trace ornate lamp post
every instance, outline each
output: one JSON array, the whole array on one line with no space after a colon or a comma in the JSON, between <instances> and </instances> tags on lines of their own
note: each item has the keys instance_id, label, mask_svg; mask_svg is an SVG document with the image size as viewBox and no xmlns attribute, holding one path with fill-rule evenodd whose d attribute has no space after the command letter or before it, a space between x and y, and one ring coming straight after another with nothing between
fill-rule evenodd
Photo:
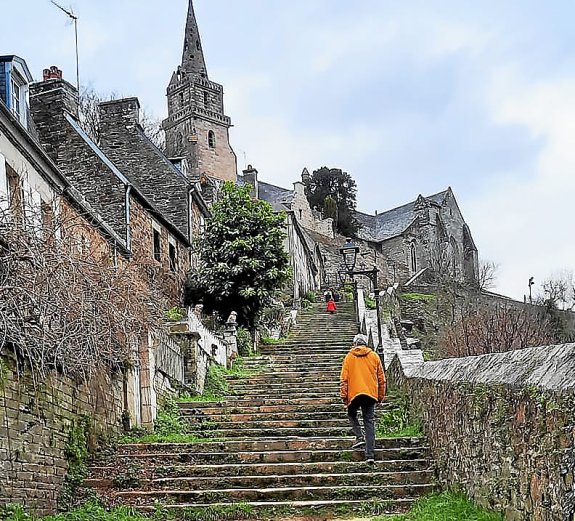
<instances>
[{"instance_id":1,"label":"ornate lamp post","mask_svg":"<svg viewBox=\"0 0 575 521\"><path fill-rule=\"evenodd\" d=\"M384 356L381 326L380 305L380 292L378 286L378 268L374 265L371 270L355 270L357 256L360 250L349 237L345 244L340 250L346 270L346 274L350 276L356 288L354 277L357 275L368 277L372 283L374 290L374 295L376 303L377 325L378 341L377 352L384 363ZM357 311L357 292L355 292L356 306Z\"/></svg>"}]
</instances>

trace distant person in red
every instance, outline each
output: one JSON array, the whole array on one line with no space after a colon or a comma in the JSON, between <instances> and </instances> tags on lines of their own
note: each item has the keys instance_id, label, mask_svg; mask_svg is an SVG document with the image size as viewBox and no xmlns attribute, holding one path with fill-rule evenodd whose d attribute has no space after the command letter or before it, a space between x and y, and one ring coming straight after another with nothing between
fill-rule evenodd
<instances>
[{"instance_id":1,"label":"distant person in red","mask_svg":"<svg viewBox=\"0 0 575 521\"><path fill-rule=\"evenodd\" d=\"M331 299L327 302L327 311L331 313L335 313L337 309L336 304L333 298L329 298Z\"/></svg>"}]
</instances>

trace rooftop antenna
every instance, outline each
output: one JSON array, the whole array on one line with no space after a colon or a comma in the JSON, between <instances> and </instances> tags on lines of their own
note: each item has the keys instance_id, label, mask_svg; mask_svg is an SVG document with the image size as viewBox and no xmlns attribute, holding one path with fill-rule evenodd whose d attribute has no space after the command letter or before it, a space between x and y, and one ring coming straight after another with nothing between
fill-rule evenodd
<instances>
[{"instance_id":1,"label":"rooftop antenna","mask_svg":"<svg viewBox=\"0 0 575 521\"><path fill-rule=\"evenodd\" d=\"M79 66L78 38L78 17L73 12L71 8L67 9L60 5L54 0L51 0L51 3L66 14L70 18L74 24L75 34L75 41L76 63L76 81L78 92L80 91Z\"/></svg>"}]
</instances>

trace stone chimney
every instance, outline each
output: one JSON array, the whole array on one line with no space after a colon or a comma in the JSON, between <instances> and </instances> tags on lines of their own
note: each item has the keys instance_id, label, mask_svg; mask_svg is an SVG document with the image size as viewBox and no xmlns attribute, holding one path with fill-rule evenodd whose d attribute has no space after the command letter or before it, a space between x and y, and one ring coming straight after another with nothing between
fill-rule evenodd
<instances>
[{"instance_id":1,"label":"stone chimney","mask_svg":"<svg viewBox=\"0 0 575 521\"><path fill-rule=\"evenodd\" d=\"M134 97L103 102L99 104L100 124L103 130L110 125L122 124L124 127L134 126L140 123L140 104L138 98Z\"/></svg>"},{"instance_id":2,"label":"stone chimney","mask_svg":"<svg viewBox=\"0 0 575 521\"><path fill-rule=\"evenodd\" d=\"M55 66L50 69L45 69L51 73L44 75L45 81L30 84L30 113L35 132L40 142L50 157L57 163L66 155L65 144L62 135L68 126L66 115L70 115L77 120L79 115L79 98L77 89L61 77L61 72Z\"/></svg>"},{"instance_id":3,"label":"stone chimney","mask_svg":"<svg viewBox=\"0 0 575 521\"><path fill-rule=\"evenodd\" d=\"M306 185L311 180L311 176L307 168L304 168L301 175L301 179L303 184Z\"/></svg>"},{"instance_id":4,"label":"stone chimney","mask_svg":"<svg viewBox=\"0 0 575 521\"><path fill-rule=\"evenodd\" d=\"M242 171L243 179L245 185L250 185L252 190L252 195L255 199L259 199L258 175L258 171L252 165L248 165L246 169Z\"/></svg>"},{"instance_id":5,"label":"stone chimney","mask_svg":"<svg viewBox=\"0 0 575 521\"><path fill-rule=\"evenodd\" d=\"M78 119L79 105L79 96L77 88L63 79L62 71L55 66L43 70L43 81L31 84L30 89L30 107L34 121L37 126L42 124L45 118L63 117L65 111Z\"/></svg>"},{"instance_id":6,"label":"stone chimney","mask_svg":"<svg viewBox=\"0 0 575 521\"><path fill-rule=\"evenodd\" d=\"M63 75L62 70L61 70L56 66L51 66L51 67L43 70L43 81L54 80L61 80L63 79Z\"/></svg>"}]
</instances>

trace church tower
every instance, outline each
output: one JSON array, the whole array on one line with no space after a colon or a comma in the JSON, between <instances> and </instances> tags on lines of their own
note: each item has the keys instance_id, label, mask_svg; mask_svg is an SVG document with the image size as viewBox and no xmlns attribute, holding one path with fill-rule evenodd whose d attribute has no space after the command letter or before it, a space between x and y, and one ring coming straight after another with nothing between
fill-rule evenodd
<instances>
[{"instance_id":1,"label":"church tower","mask_svg":"<svg viewBox=\"0 0 575 521\"><path fill-rule=\"evenodd\" d=\"M193 0L189 0L189 5L186 25L182 60L181 64L173 74L167 89L168 109L168 116L162 124L166 134L166 152L169 158L187 159L188 173L197 179L213 178L223 181L230 180L235 182L237 177L237 160L229 142L229 130L232 121L224 114L223 93L223 86L209 80L198 27L193 6Z\"/></svg>"}]
</instances>

